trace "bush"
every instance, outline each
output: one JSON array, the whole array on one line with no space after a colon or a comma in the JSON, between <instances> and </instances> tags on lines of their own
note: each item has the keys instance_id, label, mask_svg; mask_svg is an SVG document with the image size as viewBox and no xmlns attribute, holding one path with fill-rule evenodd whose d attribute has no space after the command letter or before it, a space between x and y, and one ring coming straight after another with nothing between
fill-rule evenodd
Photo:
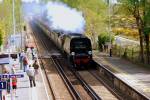
<instances>
[{"instance_id":1,"label":"bush","mask_svg":"<svg viewBox=\"0 0 150 100\"><path fill-rule=\"evenodd\" d=\"M110 34L108 33L100 33L102 34L98 35L98 46L100 51L103 51L104 48L102 47L105 46L106 42L110 42ZM114 40L114 36L111 35L111 42Z\"/></svg>"},{"instance_id":2,"label":"bush","mask_svg":"<svg viewBox=\"0 0 150 100\"><path fill-rule=\"evenodd\" d=\"M0 47L2 45L3 41L3 36L4 32L0 26Z\"/></svg>"}]
</instances>

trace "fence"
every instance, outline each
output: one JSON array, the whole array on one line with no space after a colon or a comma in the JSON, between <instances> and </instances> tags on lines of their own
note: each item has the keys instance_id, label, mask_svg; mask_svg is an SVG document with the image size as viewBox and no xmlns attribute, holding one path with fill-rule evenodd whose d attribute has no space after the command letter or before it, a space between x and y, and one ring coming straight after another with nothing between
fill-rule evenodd
<instances>
[{"instance_id":1,"label":"fence","mask_svg":"<svg viewBox=\"0 0 150 100\"><path fill-rule=\"evenodd\" d=\"M133 62L139 62L140 60L140 47L138 46L130 47L132 46L126 46L124 47L116 45L113 45L113 50L112 48L113 55L116 55L127 59L132 61Z\"/></svg>"}]
</instances>

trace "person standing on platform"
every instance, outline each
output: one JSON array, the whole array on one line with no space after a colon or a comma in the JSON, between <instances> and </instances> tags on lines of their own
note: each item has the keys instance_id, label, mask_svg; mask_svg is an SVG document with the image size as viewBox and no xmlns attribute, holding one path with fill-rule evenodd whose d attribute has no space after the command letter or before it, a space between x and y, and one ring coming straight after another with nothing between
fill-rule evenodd
<instances>
[{"instance_id":1,"label":"person standing on platform","mask_svg":"<svg viewBox=\"0 0 150 100\"><path fill-rule=\"evenodd\" d=\"M19 53L20 61L23 60L23 56L24 58L26 54L25 53L23 49L21 53Z\"/></svg>"},{"instance_id":2,"label":"person standing on platform","mask_svg":"<svg viewBox=\"0 0 150 100\"><path fill-rule=\"evenodd\" d=\"M14 75L14 77L12 77L12 88L15 95L16 95L17 83L17 79ZM15 74L15 69L12 69L12 73Z\"/></svg>"},{"instance_id":3,"label":"person standing on platform","mask_svg":"<svg viewBox=\"0 0 150 100\"><path fill-rule=\"evenodd\" d=\"M21 53L19 53L19 59L20 65L20 69L22 69L23 64L23 60L25 56L25 53L23 49Z\"/></svg>"},{"instance_id":4,"label":"person standing on platform","mask_svg":"<svg viewBox=\"0 0 150 100\"><path fill-rule=\"evenodd\" d=\"M12 79L12 89L15 91L13 91L15 94L16 95L17 83L17 79L18 78L14 77Z\"/></svg>"},{"instance_id":5,"label":"person standing on platform","mask_svg":"<svg viewBox=\"0 0 150 100\"><path fill-rule=\"evenodd\" d=\"M33 61L35 57L34 56L34 47L31 47L32 55L32 59Z\"/></svg>"},{"instance_id":6,"label":"person standing on platform","mask_svg":"<svg viewBox=\"0 0 150 100\"><path fill-rule=\"evenodd\" d=\"M37 60L35 60L35 63L34 61L33 66L35 70L35 75L39 74L38 73L38 70L39 66L37 62Z\"/></svg>"},{"instance_id":7,"label":"person standing on platform","mask_svg":"<svg viewBox=\"0 0 150 100\"><path fill-rule=\"evenodd\" d=\"M30 82L30 87L32 87L34 84L34 88L36 86L35 79L35 70L34 69L30 64L29 67L26 72L29 78ZM33 85L32 84L33 82Z\"/></svg>"},{"instance_id":8,"label":"person standing on platform","mask_svg":"<svg viewBox=\"0 0 150 100\"><path fill-rule=\"evenodd\" d=\"M10 78L3 78L3 81L4 79L7 83L7 92L9 95L10 91ZM9 74L9 73L5 68L4 73L5 74Z\"/></svg>"},{"instance_id":9,"label":"person standing on platform","mask_svg":"<svg viewBox=\"0 0 150 100\"><path fill-rule=\"evenodd\" d=\"M24 73L26 70L28 65L28 61L27 57L24 57L23 61Z\"/></svg>"}]
</instances>

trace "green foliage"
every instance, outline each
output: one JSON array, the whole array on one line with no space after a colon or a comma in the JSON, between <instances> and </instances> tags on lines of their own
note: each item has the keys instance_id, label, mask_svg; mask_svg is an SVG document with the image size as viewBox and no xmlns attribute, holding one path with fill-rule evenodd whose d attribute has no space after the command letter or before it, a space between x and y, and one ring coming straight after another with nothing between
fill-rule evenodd
<instances>
[{"instance_id":1,"label":"green foliage","mask_svg":"<svg viewBox=\"0 0 150 100\"><path fill-rule=\"evenodd\" d=\"M148 2L148 0L119 0L119 2L122 4L120 5L120 10L119 11L122 13L125 13L126 15L131 15L136 18L135 18L140 20L140 26L144 26L142 30L144 31L144 34L150 34L150 17L149 16L150 16L150 2ZM120 11L121 9L122 11ZM139 26L138 24L137 26ZM122 9L123 9L123 10ZM136 24L137 24L137 23ZM142 25L143 24L143 25Z\"/></svg>"},{"instance_id":2,"label":"green foliage","mask_svg":"<svg viewBox=\"0 0 150 100\"><path fill-rule=\"evenodd\" d=\"M106 43L106 42L110 42L110 34L108 33L101 33L98 37L98 45L100 50L104 49L103 48L103 45L107 44ZM115 38L111 36L111 40L113 41L114 39Z\"/></svg>"},{"instance_id":3,"label":"green foliage","mask_svg":"<svg viewBox=\"0 0 150 100\"><path fill-rule=\"evenodd\" d=\"M148 64L150 59L149 54L149 43L150 27L150 20L149 22L150 17L149 19L150 13L150 1L148 0L119 0L121 3L121 7L124 7L124 11L129 12L125 14L129 14L133 16L136 20L136 25L139 27L137 27L139 34L140 44L141 62L145 63L144 62L144 47L143 43L145 39L146 56L147 62Z\"/></svg>"},{"instance_id":4,"label":"green foliage","mask_svg":"<svg viewBox=\"0 0 150 100\"><path fill-rule=\"evenodd\" d=\"M107 7L106 3L102 0L59 0L67 4L72 7L77 9L83 12L83 16L85 17L86 23L86 30L85 34L90 37L94 36L93 35L94 33L95 37L96 38L99 33L102 32L106 32L106 28L107 22L106 24L107 12L106 14Z\"/></svg>"},{"instance_id":5,"label":"green foliage","mask_svg":"<svg viewBox=\"0 0 150 100\"><path fill-rule=\"evenodd\" d=\"M150 26L145 26L144 29L144 34L146 35L150 35Z\"/></svg>"},{"instance_id":6,"label":"green foliage","mask_svg":"<svg viewBox=\"0 0 150 100\"><path fill-rule=\"evenodd\" d=\"M2 37L5 38L9 36L9 35L13 33L13 23L12 8L12 0L3 0L2 4L1 2L0 5L0 21L1 19L0 23L0 27L2 30L3 31L0 37L0 43L2 43L3 39L2 41ZM15 0L15 12L16 26L16 32L19 32L21 28L20 29L21 23L21 17L20 19L21 13L20 11L21 7L21 0Z\"/></svg>"},{"instance_id":7,"label":"green foliage","mask_svg":"<svg viewBox=\"0 0 150 100\"><path fill-rule=\"evenodd\" d=\"M1 46L3 42L3 38L4 32L0 26L0 46Z\"/></svg>"},{"instance_id":8,"label":"green foliage","mask_svg":"<svg viewBox=\"0 0 150 100\"><path fill-rule=\"evenodd\" d=\"M108 33L102 33L98 36L98 40L99 44L106 44L104 43L109 42L110 38L109 40L109 36Z\"/></svg>"},{"instance_id":9,"label":"green foliage","mask_svg":"<svg viewBox=\"0 0 150 100\"><path fill-rule=\"evenodd\" d=\"M145 11L146 9L145 13L144 18L145 25L144 30L144 34L150 34L150 4L149 3L145 5Z\"/></svg>"},{"instance_id":10,"label":"green foliage","mask_svg":"<svg viewBox=\"0 0 150 100\"><path fill-rule=\"evenodd\" d=\"M98 38L98 34L103 33L101 32L106 32L107 30L106 31L108 24L108 20L107 22L108 14L108 10L107 8L108 6L104 0L44 0L47 1L59 1L64 3L73 8L78 9L76 10L81 11L86 21L86 29L84 34L88 36L91 40L93 45L98 45L94 43L97 43Z\"/></svg>"}]
</instances>

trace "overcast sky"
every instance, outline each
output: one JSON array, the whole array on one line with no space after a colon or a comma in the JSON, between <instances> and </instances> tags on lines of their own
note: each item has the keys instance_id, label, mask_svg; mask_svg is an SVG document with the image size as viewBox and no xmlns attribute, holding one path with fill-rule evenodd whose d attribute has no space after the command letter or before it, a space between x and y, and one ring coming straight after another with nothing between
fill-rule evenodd
<instances>
[{"instance_id":1,"label":"overcast sky","mask_svg":"<svg viewBox=\"0 0 150 100\"><path fill-rule=\"evenodd\" d=\"M4 0L0 0L0 4L2 1Z\"/></svg>"},{"instance_id":2,"label":"overcast sky","mask_svg":"<svg viewBox=\"0 0 150 100\"><path fill-rule=\"evenodd\" d=\"M40 1L38 0L21 0L24 2L34 2L34 1L38 3Z\"/></svg>"},{"instance_id":3,"label":"overcast sky","mask_svg":"<svg viewBox=\"0 0 150 100\"><path fill-rule=\"evenodd\" d=\"M110 0L114 3L117 3L117 0Z\"/></svg>"},{"instance_id":4,"label":"overcast sky","mask_svg":"<svg viewBox=\"0 0 150 100\"><path fill-rule=\"evenodd\" d=\"M38 3L40 1L38 0L21 0L24 2L34 2L34 1ZM2 1L4 0L0 0L0 4Z\"/></svg>"}]
</instances>

